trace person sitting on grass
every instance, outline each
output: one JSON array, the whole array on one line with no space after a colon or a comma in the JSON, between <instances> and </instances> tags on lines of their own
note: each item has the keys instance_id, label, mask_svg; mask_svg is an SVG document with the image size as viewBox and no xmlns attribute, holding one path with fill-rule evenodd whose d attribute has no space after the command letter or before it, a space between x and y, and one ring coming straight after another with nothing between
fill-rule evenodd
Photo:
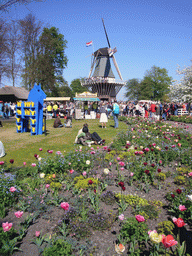
<instances>
[{"instance_id":1,"label":"person sitting on grass","mask_svg":"<svg viewBox=\"0 0 192 256\"><path fill-rule=\"evenodd\" d=\"M54 125L53 126L54 128L58 128L63 127L63 123L62 125L59 114L54 121Z\"/></svg>"},{"instance_id":2,"label":"person sitting on grass","mask_svg":"<svg viewBox=\"0 0 192 256\"><path fill-rule=\"evenodd\" d=\"M83 128L79 130L79 131L76 137L75 142L75 143L85 145L95 144L98 145L104 145L105 141L106 140L102 140L99 135L95 132L91 134L88 129L88 124L84 124Z\"/></svg>"}]
</instances>

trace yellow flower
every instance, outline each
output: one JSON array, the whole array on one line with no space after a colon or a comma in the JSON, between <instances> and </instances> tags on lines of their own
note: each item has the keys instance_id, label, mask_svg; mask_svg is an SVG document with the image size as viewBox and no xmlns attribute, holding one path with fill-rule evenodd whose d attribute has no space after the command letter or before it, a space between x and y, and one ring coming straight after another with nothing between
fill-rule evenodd
<instances>
[{"instance_id":1,"label":"yellow flower","mask_svg":"<svg viewBox=\"0 0 192 256\"><path fill-rule=\"evenodd\" d=\"M115 246L115 250L117 253L117 254L121 255L125 250L125 246L124 246L121 244L117 245L116 243Z\"/></svg>"},{"instance_id":2,"label":"yellow flower","mask_svg":"<svg viewBox=\"0 0 192 256\"><path fill-rule=\"evenodd\" d=\"M149 234L149 237L153 243L160 243L162 240L162 235L160 235L157 233L153 231Z\"/></svg>"}]
</instances>

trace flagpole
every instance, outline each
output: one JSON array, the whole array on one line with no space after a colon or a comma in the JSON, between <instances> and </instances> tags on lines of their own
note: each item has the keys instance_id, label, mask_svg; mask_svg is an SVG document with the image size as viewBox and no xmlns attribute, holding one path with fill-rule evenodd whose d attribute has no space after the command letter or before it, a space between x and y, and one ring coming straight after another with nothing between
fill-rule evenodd
<instances>
[{"instance_id":1,"label":"flagpole","mask_svg":"<svg viewBox=\"0 0 192 256\"><path fill-rule=\"evenodd\" d=\"M93 55L94 53L94 49L93 40L92 43L92 47L93 45L92 51L93 49Z\"/></svg>"}]
</instances>

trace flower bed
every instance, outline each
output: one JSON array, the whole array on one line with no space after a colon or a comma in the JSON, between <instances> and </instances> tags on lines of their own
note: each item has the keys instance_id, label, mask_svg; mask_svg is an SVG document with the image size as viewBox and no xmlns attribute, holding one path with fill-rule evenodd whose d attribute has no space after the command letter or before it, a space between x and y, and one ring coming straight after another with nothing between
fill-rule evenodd
<instances>
[{"instance_id":1,"label":"flower bed","mask_svg":"<svg viewBox=\"0 0 192 256\"><path fill-rule=\"evenodd\" d=\"M1 173L0 200L0 214L2 218L0 232L0 255L22 255L22 253L37 255L115 255L119 254L130 255L186 255L192 255L191 248L192 235L190 229L192 225L192 160L191 153L192 137L187 131L161 122L153 122L136 118L130 118L126 133L120 132L110 145L102 147L87 148L77 147L75 151L63 154L59 151L55 152L50 149L39 148L39 154L34 154L34 160L30 166L25 165L21 168L15 169L14 158L10 160L12 168L2 161L0 167ZM41 158L41 150L47 150L46 158Z\"/></svg>"}]
</instances>

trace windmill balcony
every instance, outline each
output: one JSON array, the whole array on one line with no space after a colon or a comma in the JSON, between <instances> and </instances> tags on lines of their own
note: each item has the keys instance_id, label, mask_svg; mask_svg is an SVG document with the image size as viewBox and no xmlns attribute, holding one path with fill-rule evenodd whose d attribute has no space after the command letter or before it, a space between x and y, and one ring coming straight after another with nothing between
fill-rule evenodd
<instances>
[{"instance_id":1,"label":"windmill balcony","mask_svg":"<svg viewBox=\"0 0 192 256\"><path fill-rule=\"evenodd\" d=\"M111 78L107 77L106 78L100 77L93 77L89 78L84 79L83 83L82 81L82 86L85 86L89 84L102 83L117 84L121 84L122 86L126 84L126 81L120 80L116 80L115 78Z\"/></svg>"}]
</instances>

